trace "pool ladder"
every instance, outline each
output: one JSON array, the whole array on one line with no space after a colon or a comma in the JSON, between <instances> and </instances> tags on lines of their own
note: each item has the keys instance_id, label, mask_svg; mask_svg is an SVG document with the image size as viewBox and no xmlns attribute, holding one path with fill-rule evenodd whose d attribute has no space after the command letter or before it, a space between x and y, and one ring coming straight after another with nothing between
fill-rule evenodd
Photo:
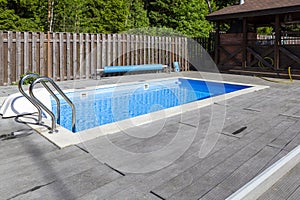
<instances>
[{"instance_id":1,"label":"pool ladder","mask_svg":"<svg viewBox=\"0 0 300 200\"><path fill-rule=\"evenodd\" d=\"M60 123L60 101L56 94L53 91L46 83L47 82L51 83L51 84L54 88L64 99L71 107L72 109L72 131L75 132L75 119L76 121L75 114L75 107L71 100L69 99L59 87L51 78L44 76L40 76L36 74L27 74L19 81L18 88L21 94L25 97L36 107L38 111L38 115L37 124L42 124L42 109L48 113L51 116L52 122L50 133L57 132L56 127L56 123ZM57 120L55 120L55 116L53 112L50 110L37 98L36 97L33 92L34 87L37 83L41 83L44 88L48 91L55 100L57 104ZM30 84L29 91L29 96L23 89L23 87L24 81L31 77L37 79L35 80Z\"/></svg>"}]
</instances>

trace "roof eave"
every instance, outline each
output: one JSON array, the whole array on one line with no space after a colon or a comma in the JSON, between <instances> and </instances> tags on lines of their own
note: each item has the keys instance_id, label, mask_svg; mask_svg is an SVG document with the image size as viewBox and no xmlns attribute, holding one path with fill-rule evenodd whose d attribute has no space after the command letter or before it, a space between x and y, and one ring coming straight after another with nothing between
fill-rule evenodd
<instances>
[{"instance_id":1,"label":"roof eave","mask_svg":"<svg viewBox=\"0 0 300 200\"><path fill-rule=\"evenodd\" d=\"M252 11L235 13L224 14L216 15L213 14L206 16L206 19L210 21L219 21L233 19L249 17L256 17L268 15L284 14L296 12L300 12L300 5L298 6L286 7L273 9L263 10Z\"/></svg>"}]
</instances>

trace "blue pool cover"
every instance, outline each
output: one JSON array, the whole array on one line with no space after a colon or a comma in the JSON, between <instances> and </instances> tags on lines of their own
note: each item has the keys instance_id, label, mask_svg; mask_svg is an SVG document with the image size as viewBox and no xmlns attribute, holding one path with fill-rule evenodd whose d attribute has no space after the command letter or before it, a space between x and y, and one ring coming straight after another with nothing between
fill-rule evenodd
<instances>
[{"instance_id":1,"label":"blue pool cover","mask_svg":"<svg viewBox=\"0 0 300 200\"><path fill-rule=\"evenodd\" d=\"M107 124L164 109L215 96L247 88L252 86L217 83L219 82L211 82L181 78L147 82L135 83L112 87L101 88L93 90L89 90L67 93L67 96L74 102L76 109L76 132ZM71 118L72 114L69 105L62 100L61 105L61 114L60 125L70 130L71 130ZM52 100L52 110L56 115L56 104L54 100Z\"/></svg>"}]
</instances>

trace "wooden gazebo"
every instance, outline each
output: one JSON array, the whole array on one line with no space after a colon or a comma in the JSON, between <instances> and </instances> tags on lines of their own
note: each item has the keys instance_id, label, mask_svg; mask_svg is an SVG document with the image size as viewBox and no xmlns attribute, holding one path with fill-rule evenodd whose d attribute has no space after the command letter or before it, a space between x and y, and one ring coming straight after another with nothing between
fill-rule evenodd
<instances>
[{"instance_id":1,"label":"wooden gazebo","mask_svg":"<svg viewBox=\"0 0 300 200\"><path fill-rule=\"evenodd\" d=\"M299 31L291 31L291 26L296 26L300 25L300 0L245 0L240 2L242 4L227 7L214 12L207 16L208 20L215 22L216 28L216 45L214 59L220 70L228 70L233 72L248 73L281 74L286 74L289 66L295 74L300 74L300 35ZM256 31L258 27L273 27L273 34L269 36L259 36ZM221 24L230 24L230 29L225 33L220 31Z\"/></svg>"}]
</instances>

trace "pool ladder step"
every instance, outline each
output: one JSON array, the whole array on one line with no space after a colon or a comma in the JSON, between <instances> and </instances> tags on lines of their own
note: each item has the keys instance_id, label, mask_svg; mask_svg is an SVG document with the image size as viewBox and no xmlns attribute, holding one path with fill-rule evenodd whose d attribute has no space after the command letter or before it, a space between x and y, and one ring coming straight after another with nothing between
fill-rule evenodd
<instances>
[{"instance_id":1,"label":"pool ladder step","mask_svg":"<svg viewBox=\"0 0 300 200\"><path fill-rule=\"evenodd\" d=\"M26 98L36 107L38 111L38 115L37 124L42 124L42 110L43 110L48 113L51 118L52 122L51 128L50 132L53 133L53 132L57 132L56 127L56 123L60 123L60 101L56 94L53 91L46 83L50 83L54 88L64 99L70 106L72 110L72 131L75 132L75 128L76 114L75 107L71 100L69 99L56 83L50 78L46 76L40 76L36 74L27 74L19 81L18 88L21 94ZM44 104L37 98L33 91L34 87L39 83L41 83L41 84L51 95L55 100L57 104L57 121L54 114L45 104ZM23 89L23 85L26 79L28 79L29 78L35 78L35 80L30 84L29 91L29 96Z\"/></svg>"}]
</instances>

